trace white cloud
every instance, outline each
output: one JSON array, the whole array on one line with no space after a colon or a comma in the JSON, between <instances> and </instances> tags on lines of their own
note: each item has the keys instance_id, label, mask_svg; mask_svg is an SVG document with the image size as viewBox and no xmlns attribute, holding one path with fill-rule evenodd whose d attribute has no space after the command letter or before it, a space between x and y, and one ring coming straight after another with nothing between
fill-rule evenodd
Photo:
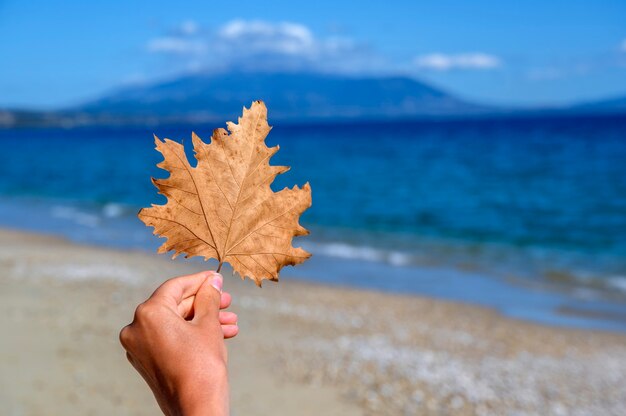
<instances>
[{"instance_id":1,"label":"white cloud","mask_svg":"<svg viewBox=\"0 0 626 416\"><path fill-rule=\"evenodd\" d=\"M453 54L433 53L419 56L414 59L414 65L421 69L426 69L438 71L445 71L455 69L471 69L480 70L493 69L501 66L501 60L497 57L489 54L481 53L469 53Z\"/></svg>"},{"instance_id":2,"label":"white cloud","mask_svg":"<svg viewBox=\"0 0 626 416\"><path fill-rule=\"evenodd\" d=\"M165 35L152 39L147 43L146 48L150 53L159 53L181 55L193 55L205 53L207 50L207 46L204 41L199 38L200 30L200 25L196 22L192 20L185 20L171 29Z\"/></svg>"},{"instance_id":3,"label":"white cloud","mask_svg":"<svg viewBox=\"0 0 626 416\"><path fill-rule=\"evenodd\" d=\"M317 37L306 25L290 22L275 22L235 19L214 30L205 30L193 21L184 22L167 35L152 40L145 46L150 53L175 56L179 60L184 57L197 68L202 67L209 68L218 66L246 68L252 66L257 69L280 69L284 70L305 69L344 71L362 70L369 67L374 68L381 63L381 58L364 45L346 37Z\"/></svg>"},{"instance_id":4,"label":"white cloud","mask_svg":"<svg viewBox=\"0 0 626 416\"><path fill-rule=\"evenodd\" d=\"M251 50L274 52L289 54L307 53L317 45L312 33L306 26L300 24L285 22L274 24L262 21L251 21L235 20L228 23L219 30L218 35L222 40L238 43L245 43Z\"/></svg>"},{"instance_id":5,"label":"white cloud","mask_svg":"<svg viewBox=\"0 0 626 416\"><path fill-rule=\"evenodd\" d=\"M184 34L185 35L193 35L199 32L199 27L198 23L192 20L187 20L183 22L182 22L179 27L180 33Z\"/></svg>"},{"instance_id":6,"label":"white cloud","mask_svg":"<svg viewBox=\"0 0 626 416\"><path fill-rule=\"evenodd\" d=\"M220 41L231 44L231 46L244 47L249 51L275 53L290 55L299 55L312 53L314 49L320 46L309 29L303 25L295 23L285 22L274 24L262 21L254 21L234 20L221 27L217 34Z\"/></svg>"},{"instance_id":7,"label":"white cloud","mask_svg":"<svg viewBox=\"0 0 626 416\"><path fill-rule=\"evenodd\" d=\"M217 28L204 27L192 20L184 21L161 36L148 42L146 48L151 53L175 58L168 62L171 70L202 71L237 69L242 70L297 71L302 70L341 73L387 73L415 69L442 71L461 69L486 70L502 66L499 57L479 52L452 54L436 53L419 56L414 59L410 68L400 63L393 64L366 45L346 36L319 36L305 25L293 22L272 22L261 20L234 19Z\"/></svg>"},{"instance_id":8,"label":"white cloud","mask_svg":"<svg viewBox=\"0 0 626 416\"><path fill-rule=\"evenodd\" d=\"M205 44L192 39L188 39L171 36L166 36L153 39L147 45L147 51L154 53L166 53L183 55L196 54L203 54L207 49Z\"/></svg>"}]
</instances>

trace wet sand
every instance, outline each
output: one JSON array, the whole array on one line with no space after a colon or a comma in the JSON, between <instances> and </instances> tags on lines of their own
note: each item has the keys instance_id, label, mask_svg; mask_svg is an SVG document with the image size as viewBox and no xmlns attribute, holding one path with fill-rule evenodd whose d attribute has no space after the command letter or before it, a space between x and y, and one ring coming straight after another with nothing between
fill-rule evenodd
<instances>
[{"instance_id":1,"label":"wet sand","mask_svg":"<svg viewBox=\"0 0 626 416\"><path fill-rule=\"evenodd\" d=\"M286 280L278 284L266 283L262 289L226 274L226 290L234 294L231 309L239 314L240 336L228 341L233 415L360 415L503 415L622 415L626 405L626 335L548 327L505 318L489 309L430 299L335 288ZM171 261L165 256L74 245L52 237L0 230L0 383L0 415L153 415L159 412L147 387L126 361L117 339L118 330L131 319L134 308L166 278L200 270L203 263Z\"/></svg>"}]
</instances>

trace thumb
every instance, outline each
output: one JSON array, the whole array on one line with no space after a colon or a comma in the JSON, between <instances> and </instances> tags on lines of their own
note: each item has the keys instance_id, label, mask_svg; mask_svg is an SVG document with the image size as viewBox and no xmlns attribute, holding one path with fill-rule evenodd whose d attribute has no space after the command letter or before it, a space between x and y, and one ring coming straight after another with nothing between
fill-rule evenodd
<instances>
[{"instance_id":1,"label":"thumb","mask_svg":"<svg viewBox=\"0 0 626 416\"><path fill-rule=\"evenodd\" d=\"M199 289L195 297L194 304L194 321L200 320L206 318L217 319L219 315L221 294L223 285L223 278L221 274L215 272L207 277Z\"/></svg>"}]
</instances>

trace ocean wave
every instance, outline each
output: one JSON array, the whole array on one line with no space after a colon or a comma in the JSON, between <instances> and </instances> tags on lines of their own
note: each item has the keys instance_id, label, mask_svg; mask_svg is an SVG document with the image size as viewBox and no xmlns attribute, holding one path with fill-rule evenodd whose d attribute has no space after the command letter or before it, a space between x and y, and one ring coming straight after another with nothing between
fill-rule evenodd
<instances>
[{"instance_id":1,"label":"ocean wave","mask_svg":"<svg viewBox=\"0 0 626 416\"><path fill-rule=\"evenodd\" d=\"M549 270L544 273L543 277L550 283L567 287L575 287L583 294L590 290L595 292L599 291L605 293L611 293L615 295L626 294L626 276L605 274L577 269L569 270Z\"/></svg>"},{"instance_id":2,"label":"ocean wave","mask_svg":"<svg viewBox=\"0 0 626 416\"><path fill-rule=\"evenodd\" d=\"M393 266L406 266L414 262L412 256L408 253L390 250L386 250L365 246L357 246L339 242L331 242L329 243L309 243L307 247L316 254L345 259L387 263Z\"/></svg>"},{"instance_id":3,"label":"ocean wave","mask_svg":"<svg viewBox=\"0 0 626 416\"><path fill-rule=\"evenodd\" d=\"M95 228L102 225L103 220L115 219L131 215L135 210L126 205L118 203L106 203L105 205L98 207L79 205L55 205L50 208L50 213L53 218L64 219L86 227Z\"/></svg>"},{"instance_id":4,"label":"ocean wave","mask_svg":"<svg viewBox=\"0 0 626 416\"><path fill-rule=\"evenodd\" d=\"M65 219L86 227L95 228L101 223L101 218L95 213L81 210L73 206L53 206L51 209L51 214L53 218Z\"/></svg>"},{"instance_id":5,"label":"ocean wave","mask_svg":"<svg viewBox=\"0 0 626 416\"><path fill-rule=\"evenodd\" d=\"M569 291L580 297L608 296L622 300L626 294L626 276L623 272L626 263L622 260L609 257L605 260L592 257L598 264L596 268L588 254L559 250L535 250L491 244L479 244L456 240L446 241L414 238L410 243L387 234L382 236L364 233L354 234L344 232L340 235L329 233L317 240L303 242L303 246L314 254L325 257L328 265L334 262L368 262L403 268L440 267L455 268L500 278L517 278L532 283ZM76 204L61 202L48 207L42 204L13 205L14 212L21 213L26 209L35 213L36 221L29 220L29 226L37 228L37 224L41 223L55 231L71 235L77 240L103 242L113 245L151 246L151 237L136 218L137 207L113 201L105 204Z\"/></svg>"},{"instance_id":6,"label":"ocean wave","mask_svg":"<svg viewBox=\"0 0 626 416\"><path fill-rule=\"evenodd\" d=\"M626 293L626 276L613 276L607 279L607 285L611 287L612 288L619 290Z\"/></svg>"},{"instance_id":7,"label":"ocean wave","mask_svg":"<svg viewBox=\"0 0 626 416\"><path fill-rule=\"evenodd\" d=\"M102 208L102 213L104 217L109 218L116 218L121 217L129 213L129 208L125 205L117 203L106 203Z\"/></svg>"}]
</instances>

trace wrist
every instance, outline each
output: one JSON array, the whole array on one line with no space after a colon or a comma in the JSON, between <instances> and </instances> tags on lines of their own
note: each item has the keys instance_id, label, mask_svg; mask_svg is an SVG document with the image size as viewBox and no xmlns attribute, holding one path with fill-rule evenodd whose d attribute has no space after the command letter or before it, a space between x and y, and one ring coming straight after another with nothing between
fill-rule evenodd
<instances>
[{"instance_id":1,"label":"wrist","mask_svg":"<svg viewBox=\"0 0 626 416\"><path fill-rule=\"evenodd\" d=\"M178 390L179 414L183 416L227 416L229 412L229 394L227 372L226 365L212 368L211 374L201 377L194 377L190 383L184 384Z\"/></svg>"}]
</instances>

